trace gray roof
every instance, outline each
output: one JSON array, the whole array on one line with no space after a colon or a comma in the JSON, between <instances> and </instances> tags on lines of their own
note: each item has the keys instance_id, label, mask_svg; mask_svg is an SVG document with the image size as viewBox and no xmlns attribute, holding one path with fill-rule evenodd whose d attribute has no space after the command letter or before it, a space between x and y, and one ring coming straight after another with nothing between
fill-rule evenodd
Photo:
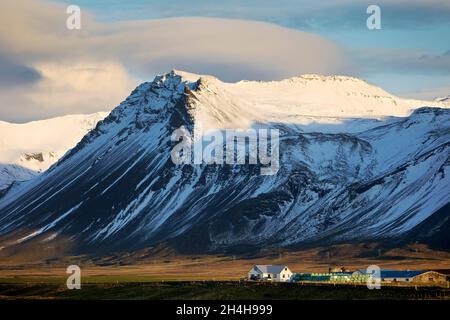
<instances>
[{"instance_id":1,"label":"gray roof","mask_svg":"<svg viewBox=\"0 0 450 320\"><path fill-rule=\"evenodd\" d=\"M286 265L256 265L253 267L255 267L262 273L278 274L282 272L284 268L288 268L287 267Z\"/></svg>"},{"instance_id":2,"label":"gray roof","mask_svg":"<svg viewBox=\"0 0 450 320\"><path fill-rule=\"evenodd\" d=\"M408 270L383 270L383 268L380 272L380 277L383 278L411 278L429 271L425 270L418 270L414 271ZM368 274L367 270L361 269L357 271L362 274Z\"/></svg>"}]
</instances>

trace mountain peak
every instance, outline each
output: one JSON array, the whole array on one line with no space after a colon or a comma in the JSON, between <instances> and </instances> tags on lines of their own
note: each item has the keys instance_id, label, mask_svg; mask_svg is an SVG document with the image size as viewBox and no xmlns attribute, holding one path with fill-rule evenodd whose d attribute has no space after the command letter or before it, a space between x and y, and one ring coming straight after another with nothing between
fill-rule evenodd
<instances>
[{"instance_id":1,"label":"mountain peak","mask_svg":"<svg viewBox=\"0 0 450 320\"><path fill-rule=\"evenodd\" d=\"M442 234L448 234L448 227L442 228L436 223L427 223L427 217L439 222L438 210L449 203L449 110L421 108L411 117L411 111L428 104L418 101L400 99L361 81L346 78L309 75L281 81L225 83L214 77L196 75L174 70L137 87L117 108L49 171L11 191L0 199L0 236L10 239L3 247L8 250L32 241L50 246L49 235L56 241L68 237L73 241L75 253L128 251L165 243L187 251L231 250L240 246L251 247L283 246L316 242L400 238L423 222L431 230L442 230ZM178 142L172 139L174 132L182 126L204 141L202 134L225 129L279 129L280 135L279 172L270 176L257 174L260 164L174 164L171 154ZM382 118L386 116L405 115L409 118Z\"/></svg>"},{"instance_id":2,"label":"mountain peak","mask_svg":"<svg viewBox=\"0 0 450 320\"><path fill-rule=\"evenodd\" d=\"M365 80L355 77L350 76L332 75L307 74L297 76L286 79L287 81L292 80L303 80L312 81L333 82L340 82L347 81L363 83L367 83Z\"/></svg>"},{"instance_id":3,"label":"mountain peak","mask_svg":"<svg viewBox=\"0 0 450 320\"><path fill-rule=\"evenodd\" d=\"M426 105L435 105L439 103L426 103L422 101L407 100L396 97L379 88L357 78L345 76L325 76L314 74L307 74L279 81L241 81L234 83L226 83L213 76L196 74L174 69L167 73L156 76L154 80L140 85L124 102L118 109L124 110L131 107L134 112L140 113L136 119L153 121L158 111L160 120L163 114L170 115L174 108L183 105L174 101L182 101L186 98L184 111L197 122L212 130L232 127L245 129L256 123L281 123L304 122L306 117L314 117L314 121L321 122L320 117L349 118L377 118L387 116L406 116L411 114L413 110ZM123 114L116 110L111 116L122 118ZM152 114L149 118L145 114Z\"/></svg>"},{"instance_id":4,"label":"mountain peak","mask_svg":"<svg viewBox=\"0 0 450 320\"><path fill-rule=\"evenodd\" d=\"M449 95L441 97L436 97L434 100L434 101L439 102L450 102L450 93Z\"/></svg>"},{"instance_id":5,"label":"mountain peak","mask_svg":"<svg viewBox=\"0 0 450 320\"><path fill-rule=\"evenodd\" d=\"M201 77L203 76L201 75L192 73L180 70L174 69L167 73L172 76L177 76L181 77L184 81L195 82Z\"/></svg>"}]
</instances>

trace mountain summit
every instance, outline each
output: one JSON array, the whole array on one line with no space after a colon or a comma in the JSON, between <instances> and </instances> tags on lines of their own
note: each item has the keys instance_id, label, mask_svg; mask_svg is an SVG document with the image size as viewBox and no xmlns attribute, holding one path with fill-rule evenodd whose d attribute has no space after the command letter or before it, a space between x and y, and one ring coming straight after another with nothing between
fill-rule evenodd
<instances>
[{"instance_id":1,"label":"mountain summit","mask_svg":"<svg viewBox=\"0 0 450 320\"><path fill-rule=\"evenodd\" d=\"M230 251L271 246L287 246L387 239L395 241L419 241L449 248L450 158L450 110L439 103L400 99L361 80L347 77L307 75L276 82L243 81L235 83L223 83L217 78L173 71L139 86L55 165L42 175L23 184L0 199L0 227L1 247L6 250L31 242L50 243L61 238L70 239L73 252L105 254L116 251L137 249L163 243L184 252ZM260 175L258 165L238 164L174 164L171 159L171 151L176 143L171 139L173 132L181 127L204 134L215 130L264 128L280 130L280 169L275 175Z\"/></svg>"},{"instance_id":2,"label":"mountain summit","mask_svg":"<svg viewBox=\"0 0 450 320\"><path fill-rule=\"evenodd\" d=\"M52 165L71 148L88 132L95 126L98 121L103 119L107 114L105 111L92 114L84 115L68 115L44 120L34 121L19 124L0 121L0 198L6 190L15 186L18 182L30 179L42 172L46 170Z\"/></svg>"}]
</instances>

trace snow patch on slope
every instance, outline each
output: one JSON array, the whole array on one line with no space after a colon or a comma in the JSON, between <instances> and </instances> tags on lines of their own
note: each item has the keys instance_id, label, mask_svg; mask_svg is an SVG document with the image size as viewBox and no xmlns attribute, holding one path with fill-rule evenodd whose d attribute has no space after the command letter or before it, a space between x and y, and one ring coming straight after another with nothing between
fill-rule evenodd
<instances>
[{"instance_id":1,"label":"snow patch on slope","mask_svg":"<svg viewBox=\"0 0 450 320\"><path fill-rule=\"evenodd\" d=\"M0 190L5 189L13 183L27 180L46 170L52 165L71 148L89 131L101 120L107 116L106 111L88 115L71 115L19 124L11 123L0 121Z\"/></svg>"}]
</instances>

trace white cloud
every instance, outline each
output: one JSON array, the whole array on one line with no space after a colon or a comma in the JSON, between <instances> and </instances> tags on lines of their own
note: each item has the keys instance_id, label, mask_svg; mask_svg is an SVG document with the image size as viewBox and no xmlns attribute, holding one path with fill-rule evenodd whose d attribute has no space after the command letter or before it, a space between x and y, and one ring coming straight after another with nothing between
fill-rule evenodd
<instances>
[{"instance_id":1,"label":"white cloud","mask_svg":"<svg viewBox=\"0 0 450 320\"><path fill-rule=\"evenodd\" d=\"M129 77L128 73L120 64L96 61L92 63L84 61L73 64L68 64L60 63L56 64L48 63L36 65L36 69L42 74L43 80L36 84L35 89L28 93L27 96L32 103L36 105L41 105L43 110L44 108L50 116L53 110L58 110L69 114L83 105L82 112L92 112L99 111L98 107L104 110L111 109L116 106L117 102L123 99L127 96L134 87L135 83Z\"/></svg>"},{"instance_id":2,"label":"white cloud","mask_svg":"<svg viewBox=\"0 0 450 320\"><path fill-rule=\"evenodd\" d=\"M247 79L278 79L305 73L320 73L325 74L348 73L351 69L341 48L330 41L318 36L273 25L268 23L210 18L185 18L132 21L109 23L97 23L89 13L82 10L83 19L81 31L67 30L65 26L66 12L64 6L41 1L17 0L8 4L1 3L0 24L0 58L14 59L15 63L34 69L42 76L33 83L12 88L0 88L0 100L9 102L0 105L0 119L20 121L70 113L84 113L108 109L119 103L140 79L150 80L157 73L167 72L173 69L183 69L194 73L211 74L228 81Z\"/></svg>"}]
</instances>

